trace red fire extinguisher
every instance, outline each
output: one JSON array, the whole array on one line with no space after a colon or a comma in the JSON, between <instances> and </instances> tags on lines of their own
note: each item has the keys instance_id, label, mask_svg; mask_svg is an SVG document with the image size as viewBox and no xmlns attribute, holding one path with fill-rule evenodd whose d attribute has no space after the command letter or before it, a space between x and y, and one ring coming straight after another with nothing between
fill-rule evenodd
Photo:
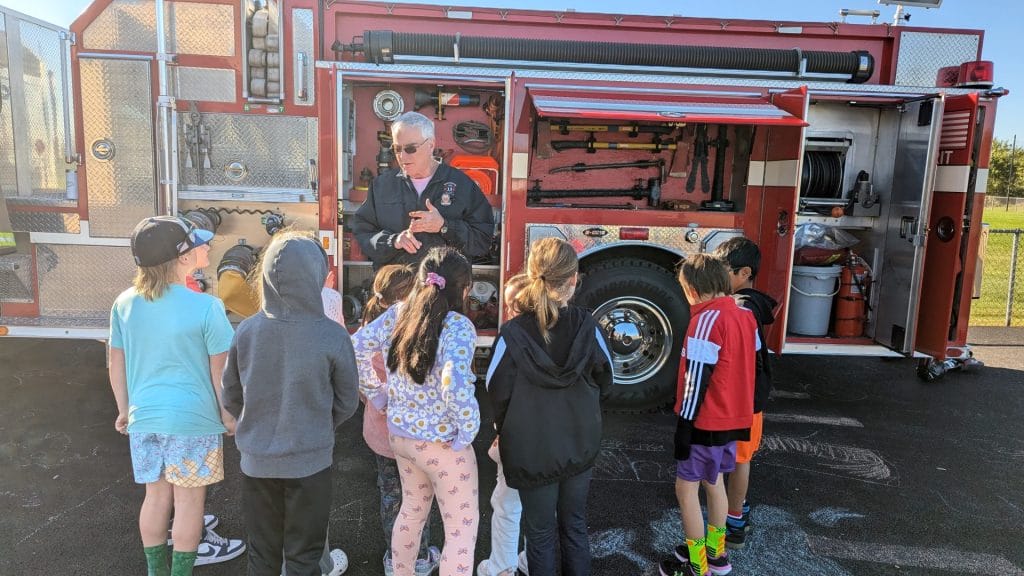
<instances>
[{"instance_id":1,"label":"red fire extinguisher","mask_svg":"<svg viewBox=\"0 0 1024 576\"><path fill-rule=\"evenodd\" d=\"M869 307L867 299L871 282L870 270L864 260L851 251L847 258L840 276L840 287L837 297L834 328L835 337L858 337L863 335Z\"/></svg>"}]
</instances>

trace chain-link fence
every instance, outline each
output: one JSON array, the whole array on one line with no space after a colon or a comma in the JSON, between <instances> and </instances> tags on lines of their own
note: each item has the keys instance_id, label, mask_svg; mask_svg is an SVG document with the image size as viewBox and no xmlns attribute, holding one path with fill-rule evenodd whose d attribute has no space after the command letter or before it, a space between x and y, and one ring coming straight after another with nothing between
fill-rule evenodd
<instances>
[{"instance_id":1,"label":"chain-link fence","mask_svg":"<svg viewBox=\"0 0 1024 576\"><path fill-rule=\"evenodd\" d=\"M1022 242L1023 229L993 229L988 232L987 245L983 247L984 268L981 283L981 297L973 302L971 312L971 326L1024 326L1024 246Z\"/></svg>"},{"instance_id":2,"label":"chain-link fence","mask_svg":"<svg viewBox=\"0 0 1024 576\"><path fill-rule=\"evenodd\" d=\"M985 202L985 211L990 211L1003 210L1011 212L1024 212L1024 197L1015 197L997 196L987 195Z\"/></svg>"}]
</instances>

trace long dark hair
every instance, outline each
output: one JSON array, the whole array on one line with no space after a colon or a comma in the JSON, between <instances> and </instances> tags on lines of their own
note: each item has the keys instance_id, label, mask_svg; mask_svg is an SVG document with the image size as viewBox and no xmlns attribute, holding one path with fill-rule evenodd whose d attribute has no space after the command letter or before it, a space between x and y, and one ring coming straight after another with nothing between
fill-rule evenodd
<instances>
[{"instance_id":1,"label":"long dark hair","mask_svg":"<svg viewBox=\"0 0 1024 576\"><path fill-rule=\"evenodd\" d=\"M401 371L409 375L416 383L423 384L427 374L434 366L444 320L449 311L463 311L465 291L472 279L471 265L466 258L453 249L437 247L429 250L421 263L411 292L398 316L387 360L387 367L390 372Z\"/></svg>"}]
</instances>

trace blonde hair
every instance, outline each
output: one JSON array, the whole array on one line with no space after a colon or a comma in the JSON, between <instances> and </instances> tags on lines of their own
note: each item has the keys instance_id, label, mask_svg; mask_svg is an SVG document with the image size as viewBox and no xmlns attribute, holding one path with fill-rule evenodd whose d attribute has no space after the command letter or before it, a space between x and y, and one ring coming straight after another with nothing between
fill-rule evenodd
<instances>
[{"instance_id":1,"label":"blonde hair","mask_svg":"<svg viewBox=\"0 0 1024 576\"><path fill-rule=\"evenodd\" d=\"M518 292L513 302L514 310L536 314L541 335L546 343L550 341L549 330L558 322L558 311L562 304L572 296L570 282L578 272L578 260L574 249L569 243L561 239L549 237L540 240L532 244L528 258L526 272L528 283Z\"/></svg>"},{"instance_id":2,"label":"blonde hair","mask_svg":"<svg viewBox=\"0 0 1024 576\"><path fill-rule=\"evenodd\" d=\"M177 279L178 257L167 262L153 266L145 267L138 267L133 281L133 285L137 293L144 297L148 301L153 301L161 297Z\"/></svg>"}]
</instances>

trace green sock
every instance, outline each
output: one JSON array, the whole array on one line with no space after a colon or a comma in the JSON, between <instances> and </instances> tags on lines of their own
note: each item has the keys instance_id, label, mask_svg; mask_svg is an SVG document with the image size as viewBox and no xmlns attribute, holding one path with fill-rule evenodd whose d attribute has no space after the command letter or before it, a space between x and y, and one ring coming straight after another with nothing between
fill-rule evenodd
<instances>
[{"instance_id":1,"label":"green sock","mask_svg":"<svg viewBox=\"0 0 1024 576\"><path fill-rule=\"evenodd\" d=\"M691 565L696 573L702 576L708 572L708 564L705 546L706 542L705 538L695 540L691 539L686 539L686 544Z\"/></svg>"},{"instance_id":2,"label":"green sock","mask_svg":"<svg viewBox=\"0 0 1024 576\"><path fill-rule=\"evenodd\" d=\"M172 559L170 576L191 576L193 572L193 568L197 557L197 551L186 552L174 550L172 555Z\"/></svg>"},{"instance_id":3,"label":"green sock","mask_svg":"<svg viewBox=\"0 0 1024 576\"><path fill-rule=\"evenodd\" d=\"M717 527L709 524L707 528L707 549L709 555L716 558L722 555L725 551L725 546L726 526Z\"/></svg>"},{"instance_id":4,"label":"green sock","mask_svg":"<svg viewBox=\"0 0 1024 576\"><path fill-rule=\"evenodd\" d=\"M170 576L170 570L168 564L167 552L168 548L164 543L159 545L148 547L144 547L144 553L146 557L148 576Z\"/></svg>"}]
</instances>

